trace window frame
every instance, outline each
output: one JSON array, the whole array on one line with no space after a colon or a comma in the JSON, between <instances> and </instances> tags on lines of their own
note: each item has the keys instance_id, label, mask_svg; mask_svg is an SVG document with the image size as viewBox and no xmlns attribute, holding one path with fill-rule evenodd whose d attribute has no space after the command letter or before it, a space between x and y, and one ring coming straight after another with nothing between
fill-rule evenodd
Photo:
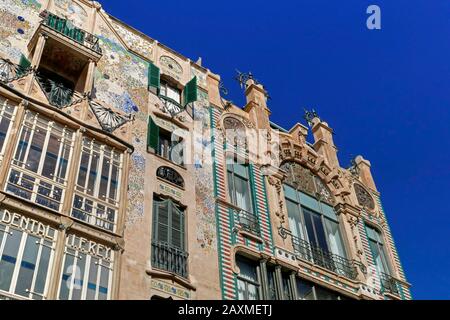
<instances>
[{"instance_id":1,"label":"window frame","mask_svg":"<svg viewBox=\"0 0 450 320\"><path fill-rule=\"evenodd\" d=\"M26 110L22 126L19 133L19 137L15 145L4 189L8 193L17 196L36 205L41 206L56 212L61 212L66 195L69 172L71 168L75 142L75 132L74 130L39 113L31 110ZM43 175L44 169L49 152L50 138L56 138L59 144L56 159L56 163L53 170L52 178ZM30 155L32 148L35 152L38 148L40 153L36 171L26 168L30 166L29 162L33 160ZM44 132L42 146L36 146L35 137L37 133L42 136L41 130ZM65 161L64 176L60 177L58 172ZM63 156L68 149L68 154L67 159ZM42 190L49 190L49 195L47 195ZM40 202L38 201L47 201L47 205ZM53 208L54 204L58 208Z\"/></svg>"},{"instance_id":2,"label":"window frame","mask_svg":"<svg viewBox=\"0 0 450 320\"><path fill-rule=\"evenodd\" d=\"M78 220L110 232L116 232L120 214L122 181L124 172L124 152L103 143L98 143L95 139L88 136L83 136L81 145L80 156L77 173L75 177L75 186L72 197L70 216ZM105 199L101 199L101 189L105 160L107 166L109 166L106 185L105 195ZM110 198L114 167L116 168L116 175L115 198ZM80 185L79 182L83 168L82 163L84 157L87 157L87 166L84 173L84 185ZM96 163L92 194L89 194L91 181L91 175L93 171L92 165L95 159ZM76 198L81 202L80 208L76 208ZM108 219L112 212L114 215L113 221ZM91 208L91 214L86 210L87 206ZM85 215L84 219L75 215ZM98 207L103 205L103 209ZM94 159L95 155L98 158ZM90 201L90 204L85 204Z\"/></svg>"},{"instance_id":3,"label":"window frame","mask_svg":"<svg viewBox=\"0 0 450 320\"><path fill-rule=\"evenodd\" d=\"M341 225L340 221L334 221L323 214L305 206L301 201L299 195L300 191L288 185L290 187L295 191L296 199L291 199L285 195L286 208L288 207L287 204L288 201L292 203L298 207L296 213L300 215L300 222L301 226L298 226L298 221L296 221L297 225L296 228L298 228L302 236L303 236L302 240L306 241L310 244L320 248L316 228L316 224L312 220L312 224L314 232L314 243L310 241L311 234L310 236L306 226L305 215L305 211L310 212L311 214L311 219L314 214L319 216L321 224L325 237L327 247L327 251L334 254L339 255L339 254L332 252L330 241L325 219L329 220L338 224L338 228L340 240L342 244L342 248L344 252L344 256L342 257L347 259L348 254L348 250L345 243L344 239ZM321 206L321 201L316 199L319 203ZM288 218L291 216L288 210ZM298 220L293 217L295 221ZM292 227L289 225L290 229Z\"/></svg>"},{"instance_id":4,"label":"window frame","mask_svg":"<svg viewBox=\"0 0 450 320\"><path fill-rule=\"evenodd\" d=\"M99 297L102 277L104 267L108 272L108 283L106 299L100 299L103 300L112 300L113 283L115 268L115 251L110 247L110 255L109 259L98 255L93 255L90 251L85 248L81 248L74 245L74 241L76 240L81 242L81 238L74 234L69 234L65 240L63 258L61 262L61 270L58 276L59 276L57 295L57 300L87 300L88 287L91 283L89 280L91 274L92 260L97 259L94 263L97 267L95 271L96 275L95 290L95 299L91 300L100 300ZM64 279L66 275L66 272L71 272L68 278L71 279L71 286L68 290L68 295L67 299L61 299L61 288L68 279ZM73 299L75 281L82 281L80 295L80 299ZM82 279L77 279L79 265L78 261L82 261L83 271L83 275ZM71 270L65 269L68 256L72 256L73 260L72 264L66 267L71 267ZM98 246L98 242L93 242Z\"/></svg>"},{"instance_id":5,"label":"window frame","mask_svg":"<svg viewBox=\"0 0 450 320\"><path fill-rule=\"evenodd\" d=\"M264 259L252 258L239 252L235 256L235 264L240 272L236 275L237 281L243 283L244 292L243 293L243 298L248 300L249 295L248 285L256 286L257 300L294 300L298 299L297 292L297 282L296 271L282 267L281 265L269 263ZM256 276L253 280L242 274L241 263L245 264L253 269ZM238 284L237 298L239 301L239 282ZM273 290L269 290L271 286Z\"/></svg>"},{"instance_id":6,"label":"window frame","mask_svg":"<svg viewBox=\"0 0 450 320\"><path fill-rule=\"evenodd\" d=\"M3 142L0 148L0 164L2 163L4 156L5 150L9 142L13 125L14 124L18 109L17 104L13 104L9 103L9 100L3 97L0 97L0 126L1 126L4 120L9 121L8 125ZM12 112L7 110L9 109L7 108L12 108Z\"/></svg>"},{"instance_id":7,"label":"window frame","mask_svg":"<svg viewBox=\"0 0 450 320\"><path fill-rule=\"evenodd\" d=\"M176 202L169 197L154 195L153 199L152 212L152 241L160 243L162 242L170 246L182 251L187 252L187 232L186 227L187 225L186 220L187 216L186 212L187 208ZM160 209L156 210L157 204L168 203L167 209L168 215L168 225L167 223L168 232L167 237L168 241L164 242L159 239L158 231L159 217L159 210ZM182 246L181 248L176 246L172 243L173 215L174 206L176 210L178 210L181 217L181 236Z\"/></svg>"},{"instance_id":8,"label":"window frame","mask_svg":"<svg viewBox=\"0 0 450 320\"><path fill-rule=\"evenodd\" d=\"M245 291L243 292L244 298L243 300L249 300L249 284L255 286L258 297L253 300L261 300L263 297L263 284L261 272L261 267L259 263L241 255L235 255L235 265L239 268L240 272L236 275L237 281L244 284ZM246 264L255 268L256 279L252 280L246 278L241 275L241 270L238 264L238 260L245 264ZM238 295L237 298L239 301L239 289L236 290ZM238 287L239 288L239 284Z\"/></svg>"},{"instance_id":9,"label":"window frame","mask_svg":"<svg viewBox=\"0 0 450 320\"><path fill-rule=\"evenodd\" d=\"M176 85L172 82L162 77L160 80L160 85L158 95L164 102L164 106L169 113L172 114L172 110L175 110L174 114L177 114L183 111L183 91ZM175 99L169 96L169 90L172 90L178 97L178 101ZM176 111L173 106L177 108ZM164 94L162 93L164 90Z\"/></svg>"},{"instance_id":10,"label":"window frame","mask_svg":"<svg viewBox=\"0 0 450 320\"><path fill-rule=\"evenodd\" d=\"M56 244L58 234L56 230L52 228L53 238L45 237L33 233L28 230L24 230L16 226L0 223L0 261L2 261L4 252L6 246L7 238L12 236L14 232L18 232L20 238L18 244L13 270L9 285L9 290L0 289L0 291L15 296L19 296L28 299L36 299L35 295L45 300L47 297L53 266L55 256ZM17 286L19 282L19 275L21 272L22 268L29 268L29 262L24 260L25 248L30 237L38 238L35 243L38 247L31 281L31 288L27 288L28 296L25 296L16 292ZM37 279L39 276L43 256L42 255L44 248L45 247L49 249L48 263L45 275L44 276L44 287L42 293L35 292Z\"/></svg>"},{"instance_id":11,"label":"window frame","mask_svg":"<svg viewBox=\"0 0 450 320\"><path fill-rule=\"evenodd\" d=\"M378 228L369 224L365 223L366 233L370 251L372 256L372 260L373 260L378 272L386 274L392 277L393 273L393 269L388 255L387 246L385 246L384 235ZM382 265L383 270L380 270L380 266L378 266L373 250L372 243L376 246ZM370 236L368 231L369 229L376 233L378 239L372 239Z\"/></svg>"},{"instance_id":12,"label":"window frame","mask_svg":"<svg viewBox=\"0 0 450 320\"><path fill-rule=\"evenodd\" d=\"M233 162L231 163L227 162L226 165L228 188L229 199L231 204L240 209L256 217L257 216L255 202L254 204L253 193L254 191L251 182L251 166L248 164L241 164ZM246 188L248 193L248 198L249 196L248 202L250 206L249 210L242 208L237 204L236 189L236 180L235 175L240 179L245 181ZM236 172L233 167L239 165L245 168L248 177L244 177ZM234 169L230 170L230 168L231 167Z\"/></svg>"}]
</instances>

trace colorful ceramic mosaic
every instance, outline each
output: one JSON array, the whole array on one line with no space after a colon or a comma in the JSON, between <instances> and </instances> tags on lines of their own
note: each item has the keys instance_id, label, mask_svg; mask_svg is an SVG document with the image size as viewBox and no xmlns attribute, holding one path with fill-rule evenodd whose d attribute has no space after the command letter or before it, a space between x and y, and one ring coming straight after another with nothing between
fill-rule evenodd
<instances>
[{"instance_id":1,"label":"colorful ceramic mosaic","mask_svg":"<svg viewBox=\"0 0 450 320\"><path fill-rule=\"evenodd\" d=\"M40 20L38 16L42 6L42 1L32 0L13 0L9 1L0 1L0 54L3 58L7 58L14 62L18 62L22 53L26 52L26 45L33 35L34 30L33 28Z\"/></svg>"}]
</instances>

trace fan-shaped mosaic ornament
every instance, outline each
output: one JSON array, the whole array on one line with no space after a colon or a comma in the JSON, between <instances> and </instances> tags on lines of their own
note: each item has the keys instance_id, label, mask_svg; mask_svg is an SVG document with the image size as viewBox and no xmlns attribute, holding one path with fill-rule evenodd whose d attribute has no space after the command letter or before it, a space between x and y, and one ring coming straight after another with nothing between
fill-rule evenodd
<instances>
[{"instance_id":1,"label":"fan-shaped mosaic ornament","mask_svg":"<svg viewBox=\"0 0 450 320\"><path fill-rule=\"evenodd\" d=\"M98 121L102 128L104 130L110 133L114 131L118 128L125 124L125 123L134 119L133 115L122 115L115 112L111 109L104 106L97 102L90 100L89 104Z\"/></svg>"}]
</instances>

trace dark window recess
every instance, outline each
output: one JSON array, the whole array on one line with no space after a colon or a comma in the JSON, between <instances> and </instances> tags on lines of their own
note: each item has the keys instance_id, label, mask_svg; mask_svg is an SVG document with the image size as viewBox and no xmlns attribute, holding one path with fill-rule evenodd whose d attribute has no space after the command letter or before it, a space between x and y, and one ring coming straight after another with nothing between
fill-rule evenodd
<instances>
[{"instance_id":1,"label":"dark window recess","mask_svg":"<svg viewBox=\"0 0 450 320\"><path fill-rule=\"evenodd\" d=\"M173 140L172 133L159 127L155 122L152 117L149 117L148 123L147 140L147 146L149 150L151 149L157 154L162 157L167 159L179 165L184 165L184 151L181 138L177 140Z\"/></svg>"},{"instance_id":2,"label":"dark window recess","mask_svg":"<svg viewBox=\"0 0 450 320\"><path fill-rule=\"evenodd\" d=\"M172 168L163 166L164 167L159 167L157 171L157 176L178 186L182 188L184 188L184 181L180 174Z\"/></svg>"},{"instance_id":3,"label":"dark window recess","mask_svg":"<svg viewBox=\"0 0 450 320\"><path fill-rule=\"evenodd\" d=\"M46 96L50 104L59 108L61 108L70 105L73 99L74 93L74 84L70 81L61 76L56 73L46 69L40 68L37 74L37 78L38 82Z\"/></svg>"}]
</instances>

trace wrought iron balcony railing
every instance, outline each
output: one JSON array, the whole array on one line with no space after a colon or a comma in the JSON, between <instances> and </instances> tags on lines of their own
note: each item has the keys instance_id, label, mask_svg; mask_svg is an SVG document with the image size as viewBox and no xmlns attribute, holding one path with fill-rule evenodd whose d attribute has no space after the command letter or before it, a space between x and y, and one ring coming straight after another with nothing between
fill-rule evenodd
<instances>
[{"instance_id":1,"label":"wrought iron balcony railing","mask_svg":"<svg viewBox=\"0 0 450 320\"><path fill-rule=\"evenodd\" d=\"M83 94L69 88L61 82L54 80L42 75L38 72L36 75L37 80L48 100L51 105L61 109L62 108L67 107L75 103L81 102L85 97Z\"/></svg>"},{"instance_id":2,"label":"wrought iron balcony railing","mask_svg":"<svg viewBox=\"0 0 450 320\"><path fill-rule=\"evenodd\" d=\"M152 267L174 273L184 278L188 278L188 253L175 247L163 242L152 241Z\"/></svg>"},{"instance_id":3,"label":"wrought iron balcony railing","mask_svg":"<svg viewBox=\"0 0 450 320\"><path fill-rule=\"evenodd\" d=\"M20 65L14 63L7 59L0 58L0 81L7 84L28 74L33 72L41 88L51 105L59 108L63 108L82 101L85 97L83 94L67 87L66 85L59 81L51 79L35 71L31 68L26 68Z\"/></svg>"},{"instance_id":4,"label":"wrought iron balcony railing","mask_svg":"<svg viewBox=\"0 0 450 320\"><path fill-rule=\"evenodd\" d=\"M94 35L74 26L69 20L60 17L46 10L44 10L40 15L41 18L43 18L42 24L43 24L63 35L100 54L102 54L102 51L99 45L99 38Z\"/></svg>"},{"instance_id":5,"label":"wrought iron balcony railing","mask_svg":"<svg viewBox=\"0 0 450 320\"><path fill-rule=\"evenodd\" d=\"M338 255L332 253L319 247L310 244L309 242L292 235L289 230L280 227L279 232L284 239L289 235L291 236L294 252L299 259L305 260L314 263L314 264L333 272L353 280L357 277L358 273L357 266L365 273L365 267L360 263L354 260L350 260Z\"/></svg>"},{"instance_id":6,"label":"wrought iron balcony railing","mask_svg":"<svg viewBox=\"0 0 450 320\"><path fill-rule=\"evenodd\" d=\"M32 71L29 67L27 68L20 65L14 63L7 59L0 58L0 81L6 83L16 80L28 74Z\"/></svg>"},{"instance_id":7,"label":"wrought iron balcony railing","mask_svg":"<svg viewBox=\"0 0 450 320\"><path fill-rule=\"evenodd\" d=\"M232 207L236 220L241 228L245 231L249 232L258 236L260 235L260 226L258 217L255 214L236 207Z\"/></svg>"},{"instance_id":8,"label":"wrought iron balcony railing","mask_svg":"<svg viewBox=\"0 0 450 320\"><path fill-rule=\"evenodd\" d=\"M384 273L380 273L380 281L383 293L384 292L390 293L394 295L399 295L399 291L398 287L400 282L390 275Z\"/></svg>"}]
</instances>

